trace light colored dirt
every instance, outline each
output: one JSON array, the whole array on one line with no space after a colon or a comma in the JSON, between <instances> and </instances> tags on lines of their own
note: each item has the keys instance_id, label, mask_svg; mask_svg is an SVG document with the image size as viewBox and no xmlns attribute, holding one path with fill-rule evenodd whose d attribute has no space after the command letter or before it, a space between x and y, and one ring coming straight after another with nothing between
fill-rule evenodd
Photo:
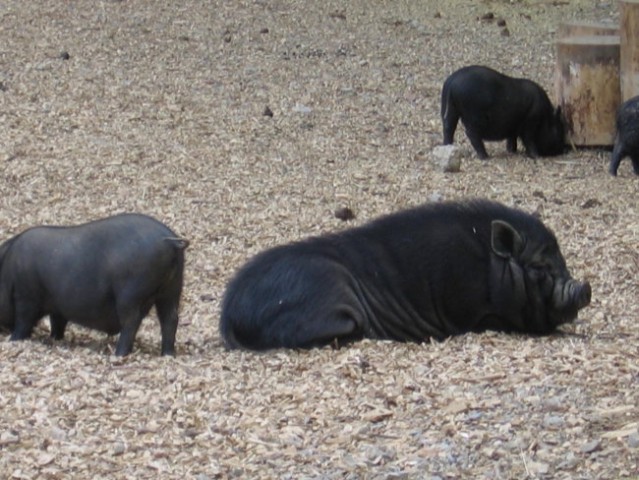
<instances>
[{"instance_id":1,"label":"light colored dirt","mask_svg":"<svg viewBox=\"0 0 639 480\"><path fill-rule=\"evenodd\" d=\"M0 341L0 478L83 478L314 478L321 479L400 478L546 478L551 479L636 478L639 473L639 285L639 182L625 159L615 180L606 173L609 151L588 150L536 161L506 153L504 143L489 144L490 161L477 161L461 131L455 140L466 151L460 174L442 174L430 163L429 152L440 142L439 95L444 77L465 64L487 64L512 75L530 77L552 91L554 63L554 32L560 19L617 19L617 3L592 1L298 1L3 1L0 8L0 238L7 238L34 224L74 224L126 210L153 214L191 241L176 359L159 357L160 329L152 317L144 322L131 357L113 358L114 339L71 325L64 341L51 343L46 320L29 342ZM572 274L593 284L593 302L564 336L536 338L489 333L422 345L365 341L341 350L281 351L260 354L223 351L217 330L220 299L227 279L251 255L276 244L365 222L379 215L436 198L456 199L481 196L539 213L556 233ZM353 209L357 220L344 224L332 212L345 205ZM494 21L478 19L487 12L505 20L510 36Z\"/></svg>"}]
</instances>

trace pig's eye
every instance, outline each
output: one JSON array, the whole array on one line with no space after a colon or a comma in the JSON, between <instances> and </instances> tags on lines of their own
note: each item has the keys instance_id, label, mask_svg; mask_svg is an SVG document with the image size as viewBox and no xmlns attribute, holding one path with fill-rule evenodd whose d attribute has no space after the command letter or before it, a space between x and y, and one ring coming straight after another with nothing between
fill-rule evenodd
<instances>
[{"instance_id":1,"label":"pig's eye","mask_svg":"<svg viewBox=\"0 0 639 480\"><path fill-rule=\"evenodd\" d=\"M548 274L549 269L548 265L541 263L534 263L529 265L529 270L531 275L535 278L540 278Z\"/></svg>"},{"instance_id":2,"label":"pig's eye","mask_svg":"<svg viewBox=\"0 0 639 480\"><path fill-rule=\"evenodd\" d=\"M551 245L547 245L539 252L539 256L542 258L552 257L553 256L555 252L555 248Z\"/></svg>"},{"instance_id":3,"label":"pig's eye","mask_svg":"<svg viewBox=\"0 0 639 480\"><path fill-rule=\"evenodd\" d=\"M543 262L543 257L539 256L540 258L535 259L529 263L528 267L532 269L539 270L544 270L548 268L547 262Z\"/></svg>"}]
</instances>

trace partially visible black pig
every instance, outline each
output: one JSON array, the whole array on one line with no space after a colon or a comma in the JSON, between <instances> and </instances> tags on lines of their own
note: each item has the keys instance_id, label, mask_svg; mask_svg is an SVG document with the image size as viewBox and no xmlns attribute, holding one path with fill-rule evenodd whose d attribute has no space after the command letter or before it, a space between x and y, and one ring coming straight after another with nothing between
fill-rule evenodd
<instances>
[{"instance_id":1,"label":"partially visible black pig","mask_svg":"<svg viewBox=\"0 0 639 480\"><path fill-rule=\"evenodd\" d=\"M441 116L443 124L443 141L445 145L452 144L456 128L460 119L464 125L467 136L480 159L488 157L483 140L491 141L506 140L508 152L517 152L517 138L521 138L528 156L534 157L558 155L564 153L564 125L560 108L554 109L546 93L541 86L530 80L510 77L484 66L467 66L456 71L447 78L443 85L441 101Z\"/></svg>"},{"instance_id":2,"label":"partially visible black pig","mask_svg":"<svg viewBox=\"0 0 639 480\"><path fill-rule=\"evenodd\" d=\"M153 218L139 214L122 214L80 225L67 227L43 226L31 228L4 242L0 247L0 325L11 330L11 341L29 338L33 329L43 316L50 315L51 336L56 339L62 339L67 323L71 322L112 334L120 333L115 354L121 356L131 353L135 337L142 320L155 304L161 328L163 355L174 355L179 305L183 282L184 252L189 242L178 237L166 226Z\"/></svg>"},{"instance_id":3,"label":"partially visible black pig","mask_svg":"<svg viewBox=\"0 0 639 480\"><path fill-rule=\"evenodd\" d=\"M616 117L616 136L609 166L609 171L613 176L617 175L619 165L622 159L629 155L632 162L633 169L635 174L639 175L639 95L624 102L619 108Z\"/></svg>"},{"instance_id":4,"label":"partially visible black pig","mask_svg":"<svg viewBox=\"0 0 639 480\"><path fill-rule=\"evenodd\" d=\"M220 330L227 348L246 348L259 350L282 347L311 347L335 342L339 344L367 337L419 342L474 331L495 330L548 334L560 325L575 320L578 310L590 303L591 286L571 278L554 235L535 216L495 203L479 200L426 205L380 218L364 226L273 248L257 255L238 271L227 287L222 303Z\"/></svg>"}]
</instances>

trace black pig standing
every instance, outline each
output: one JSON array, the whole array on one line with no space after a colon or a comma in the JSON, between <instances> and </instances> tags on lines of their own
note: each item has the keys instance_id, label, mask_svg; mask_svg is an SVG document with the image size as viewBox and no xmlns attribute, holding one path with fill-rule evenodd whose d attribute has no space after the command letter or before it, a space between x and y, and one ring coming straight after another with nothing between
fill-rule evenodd
<instances>
[{"instance_id":1,"label":"black pig standing","mask_svg":"<svg viewBox=\"0 0 639 480\"><path fill-rule=\"evenodd\" d=\"M591 286L571 278L554 235L534 216L496 203L479 201L426 205L380 218L364 226L273 248L257 255L238 271L227 287L222 304L220 328L226 347L258 350L281 347L313 347L333 342L342 343L365 337L419 342L473 331L496 330L548 334L560 325L576 318L578 310L590 304Z\"/></svg>"},{"instance_id":2,"label":"black pig standing","mask_svg":"<svg viewBox=\"0 0 639 480\"><path fill-rule=\"evenodd\" d=\"M628 155L631 159L633 168L635 174L639 175L639 95L624 102L618 110L616 117L616 136L609 166L609 173L616 177L621 160Z\"/></svg>"},{"instance_id":3,"label":"black pig standing","mask_svg":"<svg viewBox=\"0 0 639 480\"><path fill-rule=\"evenodd\" d=\"M178 324L178 311L183 281L184 251L188 244L186 240L178 237L167 227L153 218L139 214L122 214L80 225L66 227L40 226L29 229L0 244L0 325L11 330L11 340L21 340L29 337L42 316L50 315L51 336L56 339L62 339L67 323L71 322L112 334L120 333L115 354L121 356L131 353L135 337L142 320L155 304L161 328L163 355L173 355L175 351L175 337Z\"/></svg>"},{"instance_id":4,"label":"black pig standing","mask_svg":"<svg viewBox=\"0 0 639 480\"><path fill-rule=\"evenodd\" d=\"M506 140L508 152L517 152L517 137L521 138L528 156L534 157L560 155L564 150L564 125L560 108L554 109L546 93L541 86L530 80L510 77L484 66L467 66L456 71L447 78L443 86L441 100L441 116L443 124L443 141L445 145L452 144L456 128L460 119L464 125L467 136L480 159L488 158L483 140L491 141Z\"/></svg>"}]
</instances>

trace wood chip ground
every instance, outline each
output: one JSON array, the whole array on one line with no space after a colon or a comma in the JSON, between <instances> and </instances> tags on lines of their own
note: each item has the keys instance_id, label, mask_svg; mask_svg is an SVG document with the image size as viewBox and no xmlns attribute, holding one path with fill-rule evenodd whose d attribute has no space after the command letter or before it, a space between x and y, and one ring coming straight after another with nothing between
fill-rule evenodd
<instances>
[{"instance_id":1,"label":"wood chip ground","mask_svg":"<svg viewBox=\"0 0 639 480\"><path fill-rule=\"evenodd\" d=\"M557 23L566 19L619 21L616 1L353 0L115 1L3 0L0 7L0 238L5 239L35 224L74 224L127 210L152 214L190 240L176 359L159 357L160 330L153 316L144 321L132 355L122 360L112 355L116 339L71 325L64 341L50 342L45 320L29 342L0 341L0 477L11 479L198 479L600 479L637 478L639 471L639 183L626 159L616 179L606 174L609 150L579 150L557 158L536 160L506 153L504 142L489 144L489 161L478 161L460 130L455 141L465 151L460 173L442 173L429 161L429 152L440 143L439 94L445 76L465 64L484 63L510 74L534 79L552 93ZM365 341L340 350L278 351L261 354L224 351L217 331L220 299L229 276L251 255L276 244L363 223L377 216L430 200L485 197L538 213L556 233L573 275L593 283L593 302L563 334L545 338L487 333L423 345ZM347 208L356 218L344 222L334 216Z\"/></svg>"}]
</instances>

